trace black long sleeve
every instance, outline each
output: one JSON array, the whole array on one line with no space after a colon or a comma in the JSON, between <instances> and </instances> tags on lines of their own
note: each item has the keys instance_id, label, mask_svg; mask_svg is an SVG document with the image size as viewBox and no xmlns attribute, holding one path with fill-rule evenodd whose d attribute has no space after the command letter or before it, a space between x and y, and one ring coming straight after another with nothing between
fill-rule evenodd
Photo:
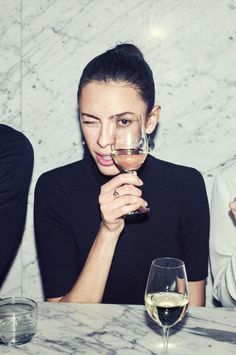
<instances>
[{"instance_id":1,"label":"black long sleeve","mask_svg":"<svg viewBox=\"0 0 236 355\"><path fill-rule=\"evenodd\" d=\"M31 180L33 165L33 149L28 139L20 132L8 126L0 124L0 286L3 282L15 256L21 241L24 228L27 207L28 193Z\"/></svg>"}]
</instances>

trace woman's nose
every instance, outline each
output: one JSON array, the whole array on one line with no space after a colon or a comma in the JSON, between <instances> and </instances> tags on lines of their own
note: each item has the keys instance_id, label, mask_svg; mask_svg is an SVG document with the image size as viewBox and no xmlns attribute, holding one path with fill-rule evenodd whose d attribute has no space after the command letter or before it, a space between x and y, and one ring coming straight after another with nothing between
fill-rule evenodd
<instances>
[{"instance_id":1,"label":"woman's nose","mask_svg":"<svg viewBox=\"0 0 236 355\"><path fill-rule=\"evenodd\" d=\"M110 127L101 127L100 133L98 139L98 143L100 147L104 148L111 144L112 138L112 134L111 129L108 128Z\"/></svg>"}]
</instances>

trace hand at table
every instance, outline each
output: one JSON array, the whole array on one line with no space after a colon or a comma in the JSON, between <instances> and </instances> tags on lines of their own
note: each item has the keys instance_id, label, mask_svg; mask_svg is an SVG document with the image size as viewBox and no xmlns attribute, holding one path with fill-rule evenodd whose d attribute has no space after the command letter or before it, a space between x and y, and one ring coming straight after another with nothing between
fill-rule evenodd
<instances>
[{"instance_id":1,"label":"hand at table","mask_svg":"<svg viewBox=\"0 0 236 355\"><path fill-rule=\"evenodd\" d=\"M236 196L233 201L229 203L229 207L231 211L231 212L235 219L236 219Z\"/></svg>"}]
</instances>

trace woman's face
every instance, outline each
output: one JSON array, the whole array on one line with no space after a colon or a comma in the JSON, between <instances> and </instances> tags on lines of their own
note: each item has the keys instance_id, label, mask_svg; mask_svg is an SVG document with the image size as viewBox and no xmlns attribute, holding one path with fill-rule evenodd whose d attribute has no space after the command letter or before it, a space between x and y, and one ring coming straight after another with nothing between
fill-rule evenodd
<instances>
[{"instance_id":1,"label":"woman's face","mask_svg":"<svg viewBox=\"0 0 236 355\"><path fill-rule=\"evenodd\" d=\"M136 90L131 87L121 83L111 82L107 83L95 82L91 82L82 88L81 96L79 102L81 120L81 124L83 135L89 150L99 170L102 174L112 176L118 174L119 170L114 163L111 156L111 145L113 121L111 116L126 112L131 112L139 114L144 118L146 114L147 105L140 97L137 93Z\"/></svg>"}]
</instances>

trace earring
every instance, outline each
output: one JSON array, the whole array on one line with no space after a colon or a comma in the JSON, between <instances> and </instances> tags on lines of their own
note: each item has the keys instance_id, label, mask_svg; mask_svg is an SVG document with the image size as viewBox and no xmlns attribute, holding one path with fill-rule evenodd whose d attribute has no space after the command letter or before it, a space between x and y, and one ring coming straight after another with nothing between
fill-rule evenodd
<instances>
[{"instance_id":1,"label":"earring","mask_svg":"<svg viewBox=\"0 0 236 355\"><path fill-rule=\"evenodd\" d=\"M151 152L155 147L155 143L152 137L150 136L152 135L148 135L148 139L147 137L148 143L148 151Z\"/></svg>"}]
</instances>

